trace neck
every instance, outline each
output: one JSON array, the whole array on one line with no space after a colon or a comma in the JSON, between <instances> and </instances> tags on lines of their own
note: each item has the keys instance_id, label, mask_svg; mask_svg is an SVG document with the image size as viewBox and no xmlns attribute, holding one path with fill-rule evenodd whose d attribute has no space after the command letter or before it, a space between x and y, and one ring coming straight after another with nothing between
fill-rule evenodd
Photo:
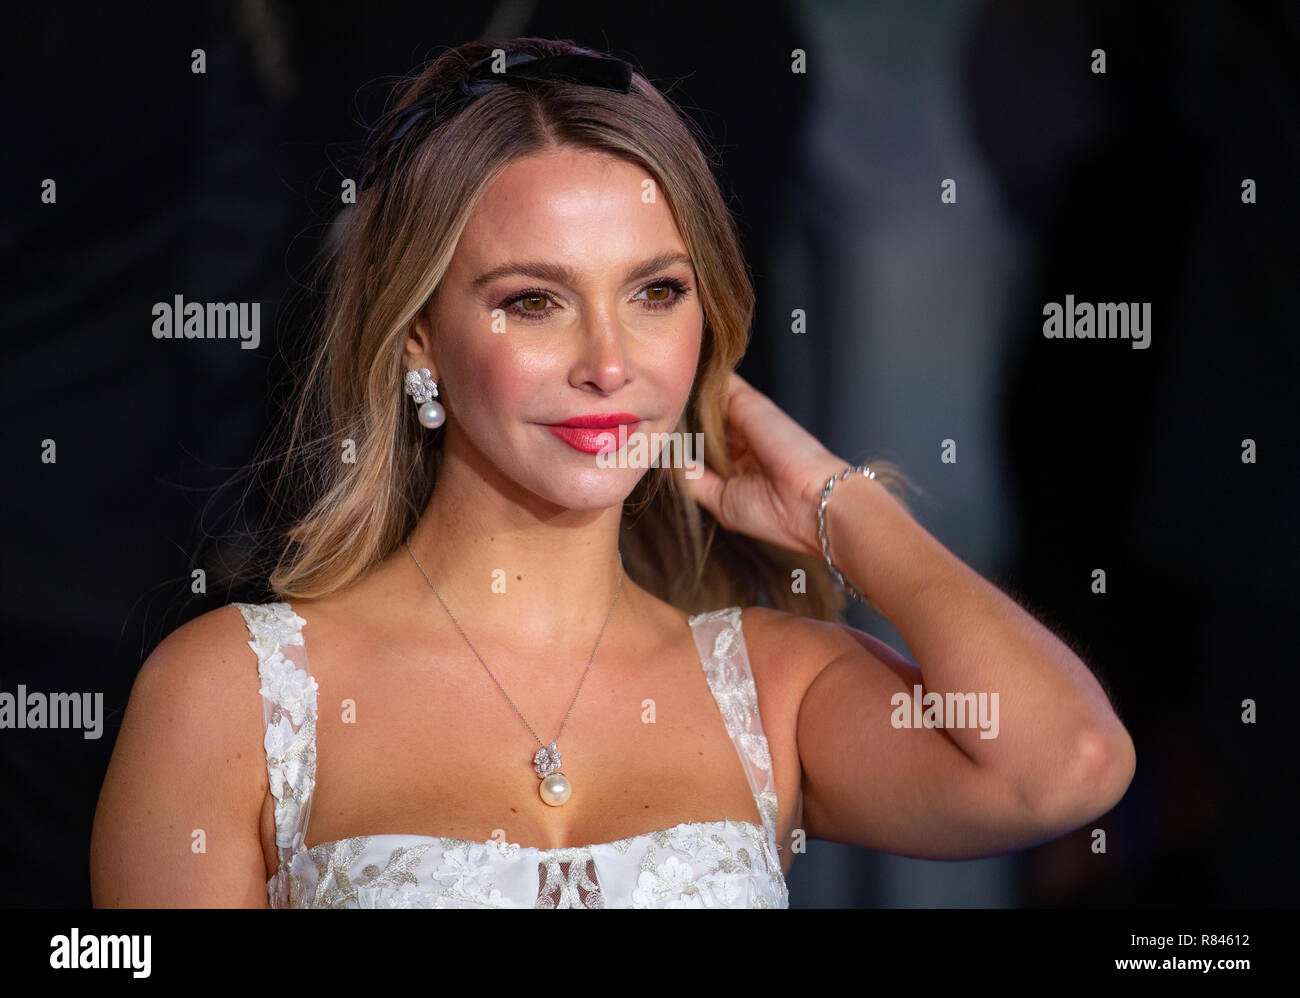
<instances>
[{"instance_id":1,"label":"neck","mask_svg":"<svg viewBox=\"0 0 1300 998\"><path fill-rule=\"evenodd\" d=\"M620 576L618 541L622 506L593 510L561 509L545 502L521 503L516 489L508 494L454 460L443 465L435 492L409 538L411 553L403 545L395 554L404 564L394 564L397 579L409 582L417 606L426 602L428 612L445 617L438 595L477 646L492 640L524 650L590 647L608 616L607 638L635 598L635 587L624 575L614 603Z\"/></svg>"}]
</instances>

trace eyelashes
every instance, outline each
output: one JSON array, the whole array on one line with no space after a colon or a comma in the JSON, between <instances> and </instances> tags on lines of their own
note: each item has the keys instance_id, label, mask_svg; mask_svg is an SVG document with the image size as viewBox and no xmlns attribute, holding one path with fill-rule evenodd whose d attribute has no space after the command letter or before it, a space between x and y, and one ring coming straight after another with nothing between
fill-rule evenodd
<instances>
[{"instance_id":1,"label":"eyelashes","mask_svg":"<svg viewBox=\"0 0 1300 998\"><path fill-rule=\"evenodd\" d=\"M496 306L515 319L526 322L544 321L554 309L548 308L524 308L517 303L530 300L535 304L540 300L550 301L555 296L544 290L535 288L522 290L500 301ZM665 288L673 292L672 296L662 299L639 299L648 311L667 312L675 308L691 294L691 287L676 278L664 278L652 282L642 287L638 294Z\"/></svg>"}]
</instances>

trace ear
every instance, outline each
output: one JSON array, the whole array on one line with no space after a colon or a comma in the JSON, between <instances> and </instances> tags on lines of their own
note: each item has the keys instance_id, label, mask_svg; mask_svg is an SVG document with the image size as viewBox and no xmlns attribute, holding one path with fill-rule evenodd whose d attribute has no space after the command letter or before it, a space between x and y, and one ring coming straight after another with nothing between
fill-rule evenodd
<instances>
[{"instance_id":1,"label":"ear","mask_svg":"<svg viewBox=\"0 0 1300 998\"><path fill-rule=\"evenodd\" d=\"M431 317L432 306L431 302L417 314L408 327L408 334L404 347L404 354L408 364L408 368L414 370L423 367L427 367L433 380L440 380L436 364L433 358L433 337Z\"/></svg>"}]
</instances>

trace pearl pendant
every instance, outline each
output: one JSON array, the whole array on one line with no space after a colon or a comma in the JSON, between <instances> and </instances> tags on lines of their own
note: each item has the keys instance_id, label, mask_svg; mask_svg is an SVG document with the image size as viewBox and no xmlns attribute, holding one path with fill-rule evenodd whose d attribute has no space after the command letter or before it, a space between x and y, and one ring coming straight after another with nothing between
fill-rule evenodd
<instances>
[{"instance_id":1,"label":"pearl pendant","mask_svg":"<svg viewBox=\"0 0 1300 998\"><path fill-rule=\"evenodd\" d=\"M445 411L442 405L435 401L428 401L421 406L418 413L419 422L426 428L433 429L442 425L445 419Z\"/></svg>"},{"instance_id":2,"label":"pearl pendant","mask_svg":"<svg viewBox=\"0 0 1300 998\"><path fill-rule=\"evenodd\" d=\"M543 778L539 786L539 794L545 803L552 806L560 806L567 802L571 794L571 787L567 778L562 773L553 773Z\"/></svg>"}]
</instances>

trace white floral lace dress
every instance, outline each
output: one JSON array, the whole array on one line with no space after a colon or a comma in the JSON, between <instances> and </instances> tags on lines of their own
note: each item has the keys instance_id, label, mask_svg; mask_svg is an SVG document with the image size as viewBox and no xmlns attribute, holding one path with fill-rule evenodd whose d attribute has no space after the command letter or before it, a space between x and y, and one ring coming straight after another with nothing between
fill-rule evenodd
<instances>
[{"instance_id":1,"label":"white floral lace dress","mask_svg":"<svg viewBox=\"0 0 1300 998\"><path fill-rule=\"evenodd\" d=\"M302 630L306 622L286 602L259 604L234 603L246 620L258 663L266 726L264 743L275 815L279 870L268 882L269 906L306 908L407 907L452 908L559 908L788 907L788 890L779 862L775 836L777 805L770 754L758 710L757 693L742 634L740 606L695 615L689 620L705 674L756 800L764 826L737 820L689 822L607 843L552 849L411 834L380 834L355 837L304 847L315 780L316 683L308 667Z\"/></svg>"}]
</instances>

